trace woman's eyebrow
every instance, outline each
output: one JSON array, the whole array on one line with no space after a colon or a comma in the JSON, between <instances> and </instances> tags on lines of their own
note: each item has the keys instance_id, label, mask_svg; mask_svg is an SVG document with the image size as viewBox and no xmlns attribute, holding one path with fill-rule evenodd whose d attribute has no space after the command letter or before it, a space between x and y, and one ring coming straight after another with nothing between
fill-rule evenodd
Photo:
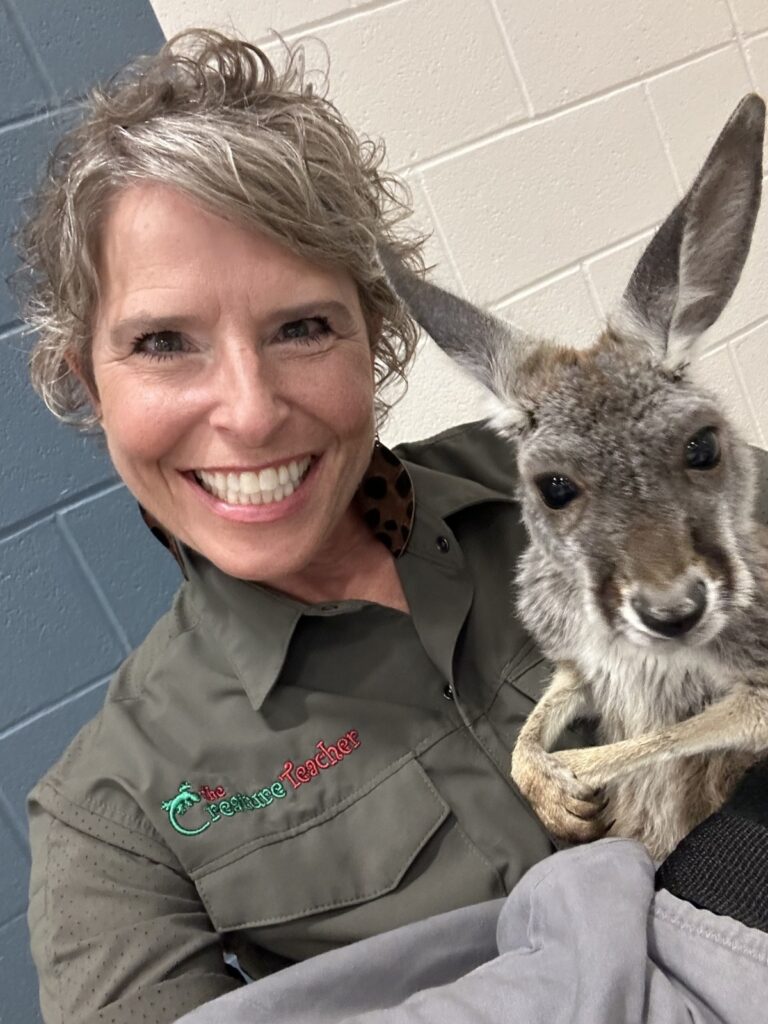
<instances>
[{"instance_id":1,"label":"woman's eyebrow","mask_svg":"<svg viewBox=\"0 0 768 1024\"><path fill-rule=\"evenodd\" d=\"M160 314L140 311L135 314L119 320L110 327L109 334L113 339L125 333L135 334L141 332L147 333L153 331L168 330L172 325L174 329L190 327L195 323L197 318L188 314Z\"/></svg>"},{"instance_id":2,"label":"woman's eyebrow","mask_svg":"<svg viewBox=\"0 0 768 1024\"><path fill-rule=\"evenodd\" d=\"M311 317L322 316L346 318L352 320L354 319L353 313L347 305L337 300L319 300L304 302L297 305L293 305L272 310L265 319L284 322L290 322Z\"/></svg>"},{"instance_id":3,"label":"woman's eyebrow","mask_svg":"<svg viewBox=\"0 0 768 1024\"><path fill-rule=\"evenodd\" d=\"M114 338L125 333L148 332L162 330L192 328L200 319L192 314L183 314L144 312L140 311L118 321L111 326L109 334ZM261 318L265 321L283 323L318 316L336 317L349 322L354 322L354 315L345 303L335 300L317 300L279 308L269 311Z\"/></svg>"}]
</instances>

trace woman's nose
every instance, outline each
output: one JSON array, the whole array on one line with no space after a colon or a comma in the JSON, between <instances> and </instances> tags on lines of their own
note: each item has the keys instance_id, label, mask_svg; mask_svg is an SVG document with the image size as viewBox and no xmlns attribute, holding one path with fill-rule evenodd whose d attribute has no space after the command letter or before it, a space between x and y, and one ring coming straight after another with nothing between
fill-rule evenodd
<instances>
[{"instance_id":1,"label":"woman's nose","mask_svg":"<svg viewBox=\"0 0 768 1024\"><path fill-rule=\"evenodd\" d=\"M290 412L290 401L286 393L284 376L263 353L257 352L251 344L234 347L221 359L216 370L211 405L210 423L215 428L236 435L241 441L255 445L263 444L283 425Z\"/></svg>"}]
</instances>

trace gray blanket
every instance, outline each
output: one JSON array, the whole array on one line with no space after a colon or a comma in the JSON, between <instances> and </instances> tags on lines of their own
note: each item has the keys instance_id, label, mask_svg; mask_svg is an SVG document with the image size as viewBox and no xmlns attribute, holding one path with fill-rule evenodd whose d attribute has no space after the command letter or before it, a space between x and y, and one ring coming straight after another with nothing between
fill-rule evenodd
<instances>
[{"instance_id":1,"label":"gray blanket","mask_svg":"<svg viewBox=\"0 0 768 1024\"><path fill-rule=\"evenodd\" d=\"M460 909L308 960L216 1000L182 1017L183 1024L454 1024L641 1024L764 1024L768 1019L768 935L684 903L667 892L653 893L654 866L639 843L610 838L586 847L561 852L533 867L507 899Z\"/></svg>"}]
</instances>

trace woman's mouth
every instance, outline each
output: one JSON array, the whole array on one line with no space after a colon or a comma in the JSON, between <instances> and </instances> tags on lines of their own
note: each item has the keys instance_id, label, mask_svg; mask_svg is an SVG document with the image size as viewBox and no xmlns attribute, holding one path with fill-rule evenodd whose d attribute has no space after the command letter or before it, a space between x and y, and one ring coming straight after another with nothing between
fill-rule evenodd
<instances>
[{"instance_id":1,"label":"woman's mouth","mask_svg":"<svg viewBox=\"0 0 768 1024\"><path fill-rule=\"evenodd\" d=\"M291 496L300 485L306 476L313 460L313 456L305 456L296 460L291 460L259 470L236 472L211 472L203 470L193 471L195 479L205 491L217 499L230 505L254 506L278 503Z\"/></svg>"}]
</instances>

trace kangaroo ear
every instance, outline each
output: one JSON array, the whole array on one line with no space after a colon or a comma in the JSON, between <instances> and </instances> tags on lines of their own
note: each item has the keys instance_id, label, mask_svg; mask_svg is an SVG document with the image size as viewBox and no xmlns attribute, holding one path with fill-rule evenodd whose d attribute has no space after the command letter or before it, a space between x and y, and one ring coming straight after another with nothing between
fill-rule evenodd
<instances>
[{"instance_id":1,"label":"kangaroo ear","mask_svg":"<svg viewBox=\"0 0 768 1024\"><path fill-rule=\"evenodd\" d=\"M654 355L670 366L683 364L694 341L718 318L734 291L747 256L760 201L765 104L759 96L751 94L742 99L722 131L690 189L655 234L636 267L616 313L609 318L610 329L622 339L651 347Z\"/></svg>"},{"instance_id":2,"label":"kangaroo ear","mask_svg":"<svg viewBox=\"0 0 768 1024\"><path fill-rule=\"evenodd\" d=\"M538 344L518 329L413 273L388 248L380 247L379 257L392 287L403 301L409 313L445 352L503 402L512 419L522 418L522 411L514 394L518 369L525 356Z\"/></svg>"}]
</instances>

